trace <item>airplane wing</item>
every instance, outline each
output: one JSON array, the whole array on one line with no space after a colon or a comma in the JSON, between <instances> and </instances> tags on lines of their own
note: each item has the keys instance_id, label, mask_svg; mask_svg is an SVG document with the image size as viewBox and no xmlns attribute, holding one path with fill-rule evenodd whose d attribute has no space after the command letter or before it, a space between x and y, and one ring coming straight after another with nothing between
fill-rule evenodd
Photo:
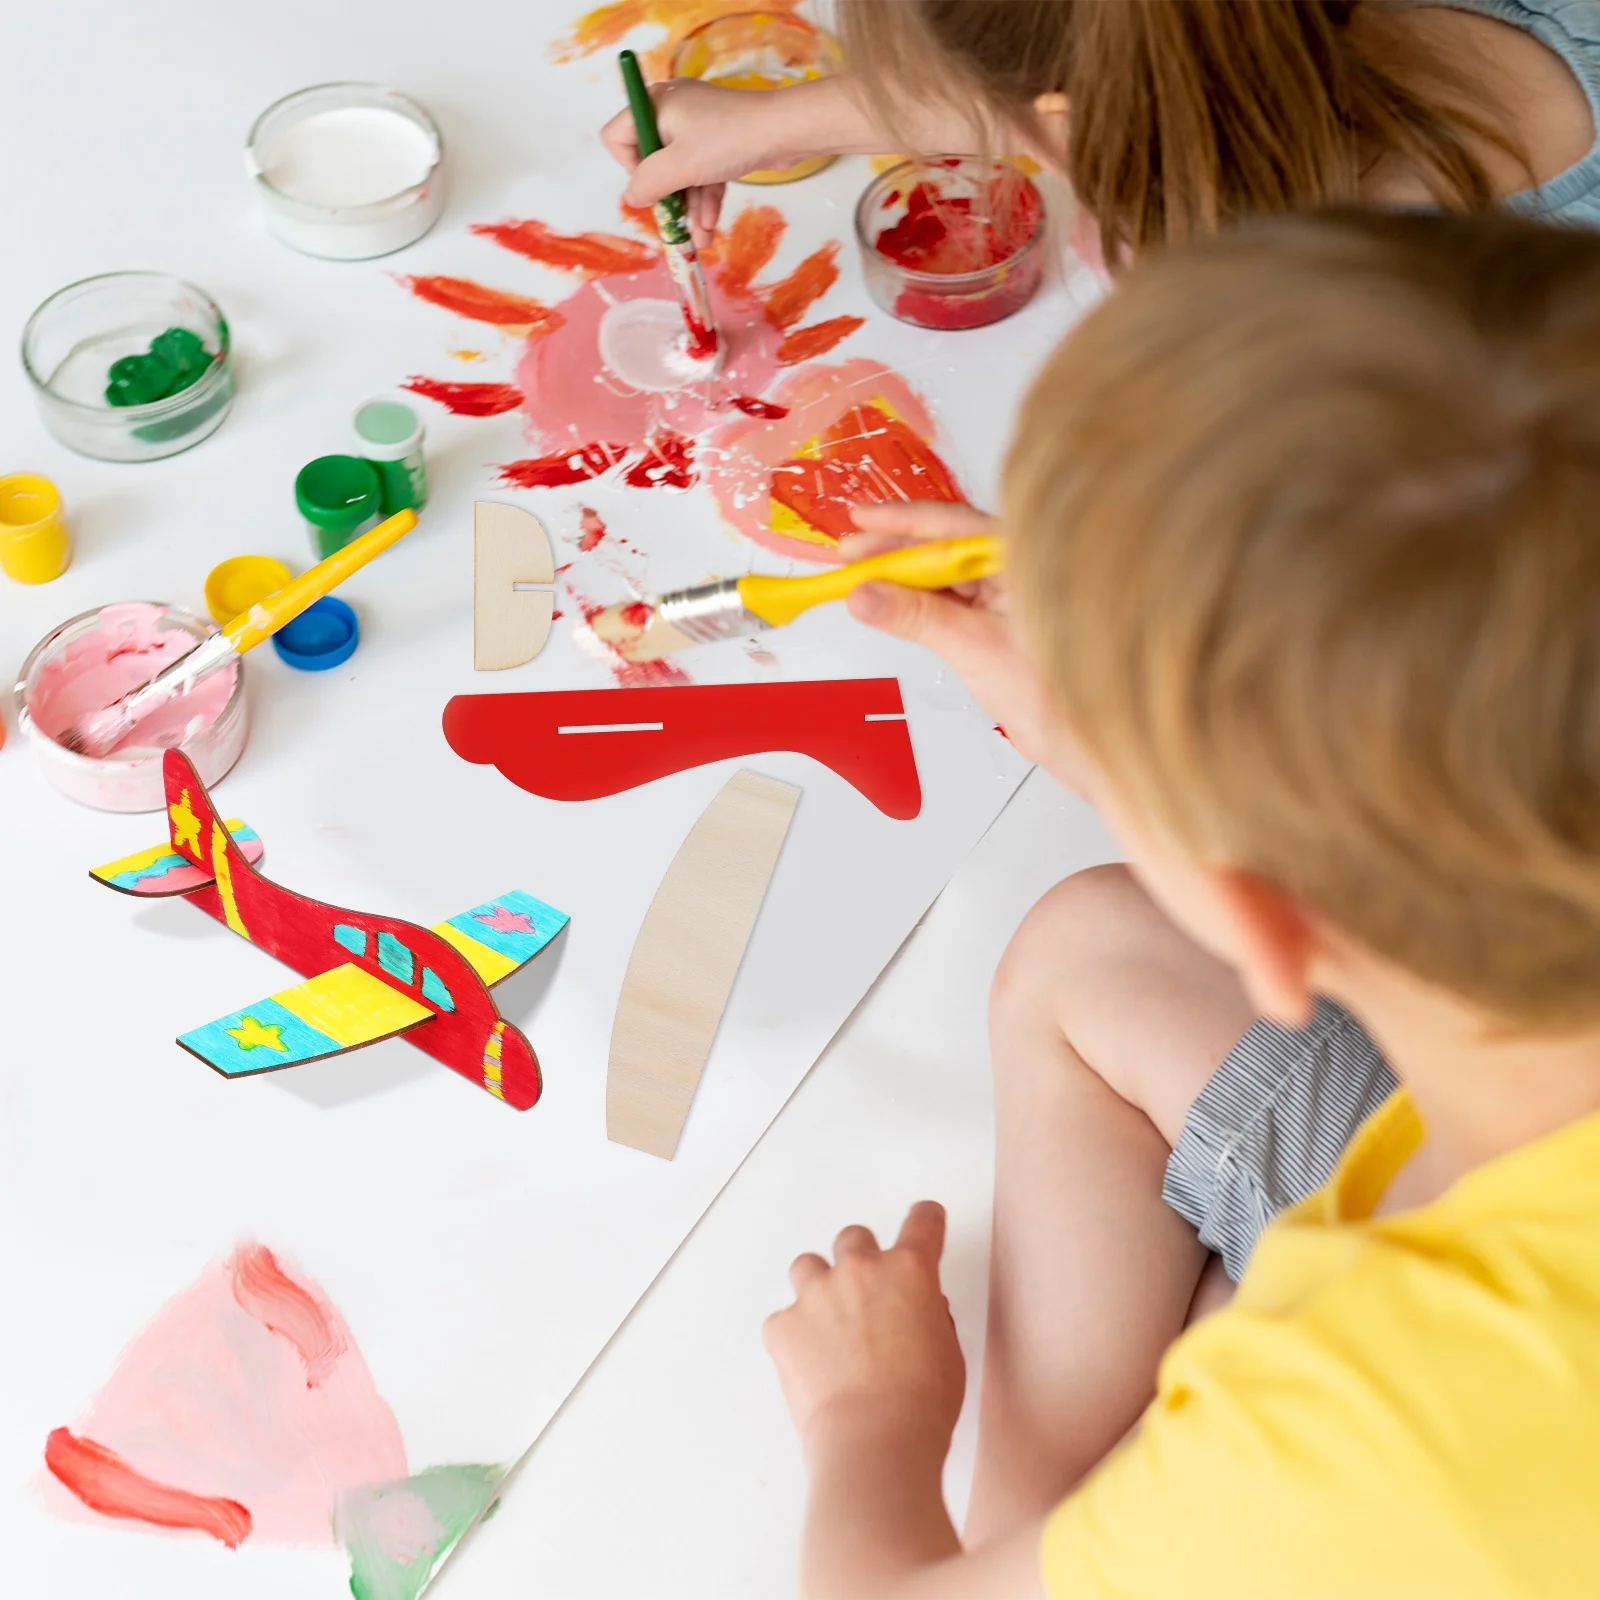
<instances>
[{"instance_id":1,"label":"airplane wing","mask_svg":"<svg viewBox=\"0 0 1600 1600\"><path fill-rule=\"evenodd\" d=\"M177 1042L226 1077L239 1077L301 1064L405 1032L436 1015L436 1011L350 962L180 1036Z\"/></svg>"},{"instance_id":2,"label":"airplane wing","mask_svg":"<svg viewBox=\"0 0 1600 1600\"><path fill-rule=\"evenodd\" d=\"M517 889L433 926L430 930L457 948L488 988L498 984L543 950L570 920L568 915Z\"/></svg>"},{"instance_id":3,"label":"airplane wing","mask_svg":"<svg viewBox=\"0 0 1600 1600\"><path fill-rule=\"evenodd\" d=\"M90 877L120 892L143 897L158 897L187 894L214 881L213 875L193 865L173 848L170 841L91 870ZM225 824L247 861L253 865L261 859L265 847L254 830L238 819L231 819Z\"/></svg>"}]
</instances>

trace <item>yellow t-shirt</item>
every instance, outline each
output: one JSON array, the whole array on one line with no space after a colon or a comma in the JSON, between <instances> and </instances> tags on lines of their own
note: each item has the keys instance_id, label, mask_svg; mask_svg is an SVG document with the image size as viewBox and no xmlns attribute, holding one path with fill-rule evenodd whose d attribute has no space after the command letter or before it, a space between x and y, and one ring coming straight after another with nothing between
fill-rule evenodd
<instances>
[{"instance_id":1,"label":"yellow t-shirt","mask_svg":"<svg viewBox=\"0 0 1600 1600\"><path fill-rule=\"evenodd\" d=\"M1374 1220L1370 1212L1422 1136L1419 1118L1402 1090L1364 1124L1327 1186L1276 1221L1263 1236L1231 1306L1199 1324L1170 1348L1141 1429L1048 1519L1040 1560L1051 1600L1596 1600L1600 1595L1600 1113L1476 1168L1430 1205Z\"/></svg>"}]
</instances>

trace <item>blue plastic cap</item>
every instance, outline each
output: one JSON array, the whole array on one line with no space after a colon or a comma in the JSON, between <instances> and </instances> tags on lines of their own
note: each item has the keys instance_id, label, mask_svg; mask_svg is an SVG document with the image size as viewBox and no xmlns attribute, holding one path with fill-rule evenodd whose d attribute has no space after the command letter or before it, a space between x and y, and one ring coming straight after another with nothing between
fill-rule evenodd
<instances>
[{"instance_id":1,"label":"blue plastic cap","mask_svg":"<svg viewBox=\"0 0 1600 1600\"><path fill-rule=\"evenodd\" d=\"M279 657L289 666L306 671L325 671L341 665L352 655L359 642L359 627L355 611L347 604L336 597L324 597L313 604L272 636L272 643Z\"/></svg>"}]
</instances>

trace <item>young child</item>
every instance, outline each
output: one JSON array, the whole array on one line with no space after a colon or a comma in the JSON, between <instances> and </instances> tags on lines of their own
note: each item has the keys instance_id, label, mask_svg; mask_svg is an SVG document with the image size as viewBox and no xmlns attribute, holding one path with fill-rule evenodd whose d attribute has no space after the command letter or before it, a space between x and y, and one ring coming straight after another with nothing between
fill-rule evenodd
<instances>
[{"instance_id":1,"label":"young child","mask_svg":"<svg viewBox=\"0 0 1600 1600\"><path fill-rule=\"evenodd\" d=\"M1377 1039L1403 1085L1363 1126L1325 1187L1268 1226L1233 1300L1173 1344L1138 1429L1052 1513L964 1555L940 1498L940 1472L963 1393L962 1359L937 1281L943 1214L923 1203L888 1251L857 1227L791 1269L798 1300L766 1329L811 1474L803 1590L816 1600L1350 1600L1580 1599L1600 1592L1593 1500L1600 1477L1600 371L1600 237L1515 219L1347 213L1263 223L1138 266L1056 353L1029 395L1004 478L1004 521L1024 648L1081 748L1085 787L1115 828L1154 907L1236 979L1251 1008L1293 1027L1330 994ZM1181 1243L1151 1210L1125 1219L1118 1255L1091 1256L1118 1144L1141 1136L1096 1076L1065 1066L1034 1086L1041 1158L1070 1111L1093 1182L1016 1159L1040 1185L1010 1292L1017 1316L1056 1315L1058 1383L1098 1431L1097 1387L1150 1385L1148 1329L1126 1320L1101 1326L1028 1270L1047 1251L1073 1261L1095 1318L1128 1311L1087 1275L1172 1277ZM1152 966L1127 1003L1161 1007L1164 973Z\"/></svg>"},{"instance_id":2,"label":"young child","mask_svg":"<svg viewBox=\"0 0 1600 1600\"><path fill-rule=\"evenodd\" d=\"M1372 0L841 0L854 76L758 95L681 82L657 88L666 148L639 164L626 114L606 127L606 143L633 172L627 197L636 203L693 184L702 232L714 218L722 179L810 153L880 149L1030 149L1066 172L1111 261L1248 216L1349 199L1479 210L1493 198L1561 221L1600 225L1600 159L1592 107L1600 102L1600 5L1594 0L1477 0L1391 5ZM992 1026L998 1139L993 1256L977 1485L966 1531L983 1540L1054 1503L1126 1431L1147 1400L1155 1359L1191 1314L1222 1299L1269 1217L1322 1183L1355 1128L1394 1086L1390 1068L1359 1022L1332 999L1319 1000L1302 1027L1263 1017L1233 972L1175 926L1124 867L1077 874L1044 898L1011 944L995 989ZM942 654L1023 752L1077 787L1079 756L1007 624L1002 583L958 597L869 585L849 602L856 617ZM912 538L981 531L988 521L969 507L895 505L860 508L857 556ZM1079 1217L1070 1240L1057 1239L1039 1218Z\"/></svg>"},{"instance_id":3,"label":"young child","mask_svg":"<svg viewBox=\"0 0 1600 1600\"><path fill-rule=\"evenodd\" d=\"M1381 0L866 0L839 0L849 74L758 94L683 79L654 88L664 149L640 163L631 115L624 110L601 130L606 147L632 172L626 200L643 206L676 189L694 189L690 215L701 243L709 237L729 178L816 155L908 149L932 153L1027 150L1064 173L1099 234L1106 260L1119 262L1152 243L1176 241L1246 216L1363 198L1474 208L1537 183L1545 188L1519 203L1600 221L1600 159L1588 160L1594 140L1593 100L1600 95L1600 5L1594 0L1435 0L1397 6Z\"/></svg>"}]
</instances>

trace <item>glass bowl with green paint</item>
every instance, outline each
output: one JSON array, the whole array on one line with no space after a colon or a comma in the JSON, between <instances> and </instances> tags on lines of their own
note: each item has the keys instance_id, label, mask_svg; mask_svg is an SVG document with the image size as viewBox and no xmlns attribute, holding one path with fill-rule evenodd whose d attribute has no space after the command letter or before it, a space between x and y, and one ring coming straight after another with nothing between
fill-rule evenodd
<instances>
[{"instance_id":1,"label":"glass bowl with green paint","mask_svg":"<svg viewBox=\"0 0 1600 1600\"><path fill-rule=\"evenodd\" d=\"M207 293L183 280L156 272L128 271L88 278L56 292L33 313L23 333L22 360L46 426L60 442L86 456L121 462L154 460L183 451L213 433L227 415L234 393L230 334L223 313Z\"/></svg>"}]
</instances>

